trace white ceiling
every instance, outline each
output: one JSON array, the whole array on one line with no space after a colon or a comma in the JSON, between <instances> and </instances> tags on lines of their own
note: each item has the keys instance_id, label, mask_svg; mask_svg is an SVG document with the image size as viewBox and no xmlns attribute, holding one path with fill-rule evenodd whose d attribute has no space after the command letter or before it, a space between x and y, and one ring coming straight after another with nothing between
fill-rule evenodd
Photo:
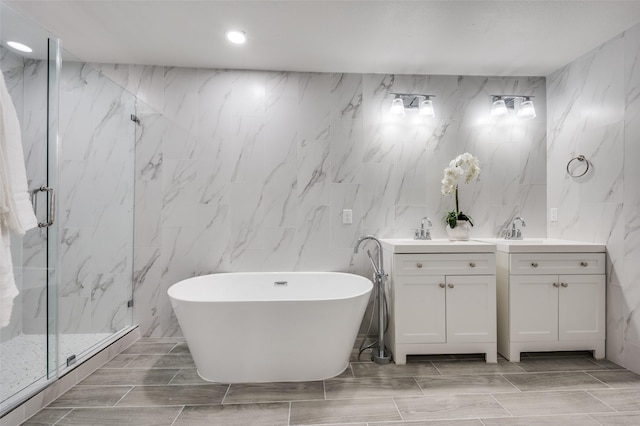
<instances>
[{"instance_id":1,"label":"white ceiling","mask_svg":"<svg viewBox=\"0 0 640 426\"><path fill-rule=\"evenodd\" d=\"M83 60L93 62L128 63L194 67L332 72L476 75L547 75L640 21L640 1L291 1L193 1L38 1L22 0L3 2L61 38L64 47ZM249 35L245 46L230 45L223 37L228 28L242 28Z\"/></svg>"}]
</instances>

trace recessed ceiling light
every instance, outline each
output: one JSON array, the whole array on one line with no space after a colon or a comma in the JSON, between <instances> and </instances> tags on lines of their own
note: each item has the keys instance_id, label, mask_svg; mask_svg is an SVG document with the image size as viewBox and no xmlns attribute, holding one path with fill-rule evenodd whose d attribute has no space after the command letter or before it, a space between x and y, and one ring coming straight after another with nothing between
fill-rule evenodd
<instances>
[{"instance_id":1,"label":"recessed ceiling light","mask_svg":"<svg viewBox=\"0 0 640 426\"><path fill-rule=\"evenodd\" d=\"M34 50L28 46L24 44L18 42L12 41L8 41L7 44L9 46L16 50L27 53L30 53Z\"/></svg>"},{"instance_id":2,"label":"recessed ceiling light","mask_svg":"<svg viewBox=\"0 0 640 426\"><path fill-rule=\"evenodd\" d=\"M229 41L235 44L244 44L246 41L246 34L244 31L238 30L230 30L226 32L226 36Z\"/></svg>"}]
</instances>

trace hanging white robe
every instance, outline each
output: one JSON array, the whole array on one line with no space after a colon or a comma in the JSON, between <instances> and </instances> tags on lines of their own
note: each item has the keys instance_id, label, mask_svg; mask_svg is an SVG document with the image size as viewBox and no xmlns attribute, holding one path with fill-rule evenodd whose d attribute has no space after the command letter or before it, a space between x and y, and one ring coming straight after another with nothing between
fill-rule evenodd
<instances>
[{"instance_id":1,"label":"hanging white robe","mask_svg":"<svg viewBox=\"0 0 640 426\"><path fill-rule=\"evenodd\" d=\"M28 230L37 226L37 220L33 211L28 190L19 119L4 80L4 77L0 71L0 328L9 325L14 299L19 293L15 283L10 247L10 231L22 235Z\"/></svg>"}]
</instances>

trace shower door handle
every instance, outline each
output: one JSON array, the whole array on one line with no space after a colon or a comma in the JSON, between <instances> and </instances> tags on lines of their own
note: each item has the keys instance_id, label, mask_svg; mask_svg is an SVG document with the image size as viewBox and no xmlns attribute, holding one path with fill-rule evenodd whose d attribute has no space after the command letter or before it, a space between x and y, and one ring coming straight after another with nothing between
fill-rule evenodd
<instances>
[{"instance_id":1,"label":"shower door handle","mask_svg":"<svg viewBox=\"0 0 640 426\"><path fill-rule=\"evenodd\" d=\"M36 207L36 198L38 193L43 192L47 192L49 199L49 218L47 222L39 222L37 227L41 228L50 227L54 223L55 217L55 192L53 188L45 186L40 187L32 191L33 198L31 203Z\"/></svg>"}]
</instances>

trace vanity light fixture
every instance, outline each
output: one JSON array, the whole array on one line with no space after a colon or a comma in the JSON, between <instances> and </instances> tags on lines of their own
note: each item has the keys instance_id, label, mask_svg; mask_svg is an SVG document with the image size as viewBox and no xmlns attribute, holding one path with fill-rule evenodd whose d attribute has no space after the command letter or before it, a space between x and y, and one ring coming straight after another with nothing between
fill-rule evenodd
<instances>
[{"instance_id":1,"label":"vanity light fixture","mask_svg":"<svg viewBox=\"0 0 640 426\"><path fill-rule=\"evenodd\" d=\"M433 101L430 99L435 97L434 95L414 94L392 93L395 97L392 102L390 110L391 115L402 116L406 114L406 109L418 109L418 115L425 117L434 118L435 116Z\"/></svg>"},{"instance_id":2,"label":"vanity light fixture","mask_svg":"<svg viewBox=\"0 0 640 426\"><path fill-rule=\"evenodd\" d=\"M7 45L16 50L26 53L30 53L34 50L28 46L22 43L14 41L7 41Z\"/></svg>"},{"instance_id":3,"label":"vanity light fixture","mask_svg":"<svg viewBox=\"0 0 640 426\"><path fill-rule=\"evenodd\" d=\"M493 96L493 103L491 109L491 116L494 117L501 117L505 116L509 113L508 112L505 100L502 97L498 96Z\"/></svg>"},{"instance_id":4,"label":"vanity light fixture","mask_svg":"<svg viewBox=\"0 0 640 426\"><path fill-rule=\"evenodd\" d=\"M245 32L240 30L230 30L226 32L226 37L229 42L236 44L243 44L245 43L247 38Z\"/></svg>"},{"instance_id":5,"label":"vanity light fixture","mask_svg":"<svg viewBox=\"0 0 640 426\"><path fill-rule=\"evenodd\" d=\"M536 117L535 107L534 106L533 101L530 100L530 97L525 97L521 103L517 115L518 117L524 119L531 119Z\"/></svg>"},{"instance_id":6,"label":"vanity light fixture","mask_svg":"<svg viewBox=\"0 0 640 426\"><path fill-rule=\"evenodd\" d=\"M406 115L403 99L399 97L396 97L392 102L390 110L390 113L395 116L402 116Z\"/></svg>"},{"instance_id":7,"label":"vanity light fixture","mask_svg":"<svg viewBox=\"0 0 640 426\"><path fill-rule=\"evenodd\" d=\"M491 95L492 100L491 115L493 117L505 117L509 115L509 111L513 111L517 110L516 115L518 118L525 119L531 119L536 117L535 107L531 99L535 96L515 95ZM518 106L516 100L522 100Z\"/></svg>"},{"instance_id":8,"label":"vanity light fixture","mask_svg":"<svg viewBox=\"0 0 640 426\"><path fill-rule=\"evenodd\" d=\"M429 96L427 96L422 100L419 105L419 115L431 118L435 118L435 113L433 105L433 101L431 100Z\"/></svg>"}]
</instances>

